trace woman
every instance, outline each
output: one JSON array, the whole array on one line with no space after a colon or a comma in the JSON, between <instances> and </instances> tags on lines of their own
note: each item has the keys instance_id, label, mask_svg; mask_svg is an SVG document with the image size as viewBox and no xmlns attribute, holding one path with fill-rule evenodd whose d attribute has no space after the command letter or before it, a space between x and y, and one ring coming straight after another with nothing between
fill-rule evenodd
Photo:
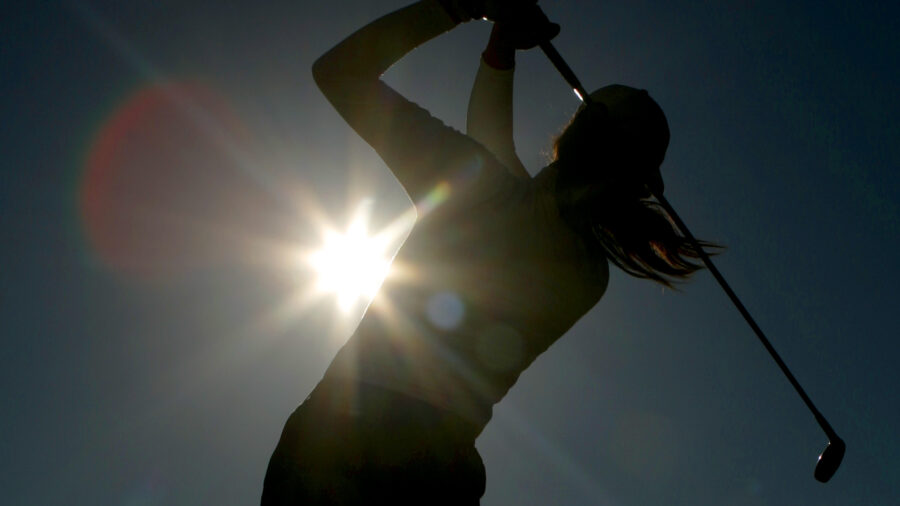
<instances>
[{"instance_id":1,"label":"woman","mask_svg":"<svg viewBox=\"0 0 900 506\"><path fill-rule=\"evenodd\" d=\"M532 179L516 156L512 141L512 78L515 50L529 48L559 32L531 1L423 0L387 15L363 27L322 56L312 68L317 84L346 122L378 152L415 203L420 217L393 263L405 275L387 279L350 341L342 348L313 392L289 419L267 469L262 504L478 504L485 487L484 467L473 443L490 418L493 405L501 400L523 370L598 302L608 284L608 260L636 276L662 282L685 278L699 267L689 260L697 254L650 201L647 187L662 191L659 169L669 140L665 117L646 92L613 85L592 94L595 101L606 106L580 109L555 143L556 159ZM472 90L466 136L448 127L383 83L379 76L410 50L470 19L485 17L496 22Z\"/></svg>"}]
</instances>

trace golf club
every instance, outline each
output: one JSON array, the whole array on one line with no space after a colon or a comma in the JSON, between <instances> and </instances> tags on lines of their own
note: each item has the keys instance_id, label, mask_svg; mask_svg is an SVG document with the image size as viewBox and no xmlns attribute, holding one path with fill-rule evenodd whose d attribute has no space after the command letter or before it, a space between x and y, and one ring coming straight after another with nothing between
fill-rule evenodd
<instances>
[{"instance_id":1,"label":"golf club","mask_svg":"<svg viewBox=\"0 0 900 506\"><path fill-rule=\"evenodd\" d=\"M814 472L815 479L823 483L828 481L834 474L842 461L846 448L844 441L839 437L825 418L815 406L759 327L700 245L662 194L650 191L691 244L704 263L734 304L809 409L829 439L829 443L819 457ZM550 42L546 41L538 45L578 96L588 107L591 103L590 95L583 87L573 72Z\"/></svg>"}]
</instances>

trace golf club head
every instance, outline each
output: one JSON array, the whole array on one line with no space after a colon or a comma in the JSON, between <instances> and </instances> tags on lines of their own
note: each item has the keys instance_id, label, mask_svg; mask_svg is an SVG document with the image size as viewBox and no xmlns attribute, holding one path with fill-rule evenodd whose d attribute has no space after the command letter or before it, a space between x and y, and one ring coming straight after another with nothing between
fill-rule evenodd
<instances>
[{"instance_id":1,"label":"golf club head","mask_svg":"<svg viewBox=\"0 0 900 506\"><path fill-rule=\"evenodd\" d=\"M840 465L844 456L846 447L844 442L839 438L836 437L831 440L826 448L819 457L814 473L815 479L823 483L828 482Z\"/></svg>"}]
</instances>

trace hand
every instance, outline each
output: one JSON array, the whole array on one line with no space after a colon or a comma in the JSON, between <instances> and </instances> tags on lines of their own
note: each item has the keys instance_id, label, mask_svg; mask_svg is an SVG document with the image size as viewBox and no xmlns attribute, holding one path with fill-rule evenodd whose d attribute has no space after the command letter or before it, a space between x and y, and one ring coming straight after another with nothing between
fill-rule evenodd
<instances>
[{"instance_id":1,"label":"hand","mask_svg":"<svg viewBox=\"0 0 900 506\"><path fill-rule=\"evenodd\" d=\"M530 49L541 43L552 39L560 33L560 25L551 22L543 12L535 3L529 7L512 11L508 17L496 21L491 34L491 44L522 50Z\"/></svg>"},{"instance_id":2,"label":"hand","mask_svg":"<svg viewBox=\"0 0 900 506\"><path fill-rule=\"evenodd\" d=\"M540 12L540 16L546 18L537 6L537 0L438 0L446 12L457 22L464 22L474 19L487 19L494 22L505 21L521 17L535 17L534 11Z\"/></svg>"},{"instance_id":3,"label":"hand","mask_svg":"<svg viewBox=\"0 0 900 506\"><path fill-rule=\"evenodd\" d=\"M541 10L534 4L531 9L522 10L516 15L506 20L495 22L493 27L488 45L482 55L485 63L496 69L514 69L516 50L523 50L530 49L543 42L554 38L560 31L559 25L550 22Z\"/></svg>"},{"instance_id":4,"label":"hand","mask_svg":"<svg viewBox=\"0 0 900 506\"><path fill-rule=\"evenodd\" d=\"M479 19L484 17L485 7L485 0L437 0L450 17L457 23L467 22L473 19Z\"/></svg>"},{"instance_id":5,"label":"hand","mask_svg":"<svg viewBox=\"0 0 900 506\"><path fill-rule=\"evenodd\" d=\"M482 4L481 18L482 17L493 22L505 22L525 17L533 17L535 12L541 12L537 4L537 0L472 0L473 2Z\"/></svg>"}]
</instances>

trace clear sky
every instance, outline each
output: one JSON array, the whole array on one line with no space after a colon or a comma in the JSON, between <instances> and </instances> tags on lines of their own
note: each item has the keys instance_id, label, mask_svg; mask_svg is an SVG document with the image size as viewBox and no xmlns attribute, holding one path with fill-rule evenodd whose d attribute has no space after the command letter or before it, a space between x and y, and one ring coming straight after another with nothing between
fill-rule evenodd
<instances>
[{"instance_id":1,"label":"clear sky","mask_svg":"<svg viewBox=\"0 0 900 506\"><path fill-rule=\"evenodd\" d=\"M344 315L330 298L306 298L313 276L288 253L320 244L322 223L343 227L362 199L370 199L373 229L391 222L410 205L377 155L353 134L316 90L308 71L315 58L357 27L405 2L382 0L247 2L155 1L5 2L0 26L0 359L0 485L4 504L196 505L257 503L268 458L287 416L311 390L361 314L361 305ZM811 474L826 437L733 307L705 271L676 293L614 272L605 298L521 377L477 442L488 471L484 506L561 504L778 505L894 504L900 494L897 314L897 252L900 248L900 105L897 98L900 16L894 2L638 1L551 1L543 9L563 27L555 45L589 89L616 82L648 89L667 113L673 138L662 169L668 197L697 235L728 245L716 262L805 388L848 445L846 460L830 484L818 484ZM467 95L490 24L477 21L429 43L389 70L387 81L454 127L463 128ZM579 103L540 52L518 57L515 110L518 153L533 174L543 166L551 139Z\"/></svg>"}]
</instances>

